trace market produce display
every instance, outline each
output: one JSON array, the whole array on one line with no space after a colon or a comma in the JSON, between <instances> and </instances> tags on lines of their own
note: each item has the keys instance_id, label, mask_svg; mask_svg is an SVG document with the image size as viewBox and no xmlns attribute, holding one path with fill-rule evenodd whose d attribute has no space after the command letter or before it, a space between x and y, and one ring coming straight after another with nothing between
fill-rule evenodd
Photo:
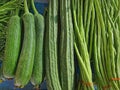
<instances>
[{"instance_id":1,"label":"market produce display","mask_svg":"<svg viewBox=\"0 0 120 90\"><path fill-rule=\"evenodd\" d=\"M108 90L120 90L120 0L48 0L48 6L45 11L44 15L41 15L37 10L33 0L2 0L0 3L0 60L2 60L2 66L0 69L0 82L4 82L5 79L9 80L10 79L14 79L14 86L17 88L23 88L30 82L37 90L45 79L47 86L47 90Z\"/></svg>"}]
</instances>

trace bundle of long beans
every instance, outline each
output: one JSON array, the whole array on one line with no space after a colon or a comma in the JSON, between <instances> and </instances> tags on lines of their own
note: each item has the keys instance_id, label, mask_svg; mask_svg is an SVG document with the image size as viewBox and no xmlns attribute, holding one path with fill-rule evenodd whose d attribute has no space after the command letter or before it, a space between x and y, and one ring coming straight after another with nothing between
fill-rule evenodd
<instances>
[{"instance_id":1,"label":"bundle of long beans","mask_svg":"<svg viewBox=\"0 0 120 90\"><path fill-rule=\"evenodd\" d=\"M119 90L120 88L120 42L120 31L119 33L120 27L120 0L72 0L73 5L72 6L73 13L74 31L75 42L74 45L78 60L80 69L80 77L79 81L83 81L81 83L79 82L78 90L92 90L93 88L91 83L94 81L97 86L99 90L109 89L110 90ZM90 63L92 63L94 69L91 69ZM93 70L93 81L92 79L91 70Z\"/></svg>"},{"instance_id":2,"label":"bundle of long beans","mask_svg":"<svg viewBox=\"0 0 120 90\"><path fill-rule=\"evenodd\" d=\"M119 7L118 7L120 3L117 2L120 2L119 0L109 0L111 1L105 0L95 0L94 3L95 10L96 14L96 18L97 28L94 33L98 32L97 33L94 38L95 39L96 37L96 41L94 43L94 49L97 51L94 51L94 57L96 54L96 58L93 59L99 63L94 62L97 69L95 70L96 74L96 83L98 84L98 88L103 89L115 90L119 90L120 89L119 80L120 74L119 76L120 64L119 66L120 60L119 58L120 54L120 46L119 39L120 41L119 32L119 18L117 17L120 17L119 12ZM99 82L98 83L98 78L101 81Z\"/></svg>"},{"instance_id":3,"label":"bundle of long beans","mask_svg":"<svg viewBox=\"0 0 120 90\"><path fill-rule=\"evenodd\" d=\"M92 73L90 63L90 59L87 47L88 41L88 37L90 18L91 16L90 15L91 14L93 1L91 0L72 0L73 17L74 27L74 34L75 40L74 45L78 61L80 69L80 77L81 77L79 81L78 90L92 90L94 89L92 81ZM89 14L89 15L87 15L87 11ZM87 4L90 3L90 5ZM84 10L83 8L84 6ZM89 11L88 9L89 7Z\"/></svg>"}]
</instances>

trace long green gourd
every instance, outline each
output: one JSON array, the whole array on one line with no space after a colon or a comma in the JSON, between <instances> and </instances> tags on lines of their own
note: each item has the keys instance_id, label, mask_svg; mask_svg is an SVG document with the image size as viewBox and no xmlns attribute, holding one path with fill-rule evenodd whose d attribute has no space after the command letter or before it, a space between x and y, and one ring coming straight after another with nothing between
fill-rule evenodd
<instances>
[{"instance_id":1,"label":"long green gourd","mask_svg":"<svg viewBox=\"0 0 120 90\"><path fill-rule=\"evenodd\" d=\"M44 32L44 17L40 14L38 12L35 7L34 2L34 0L31 0L33 9L35 14L34 16L35 20L35 24L36 36L36 47L35 52L34 63L32 75L31 79L31 83L37 87L39 87L39 83L40 85L43 79L43 46Z\"/></svg>"},{"instance_id":2,"label":"long green gourd","mask_svg":"<svg viewBox=\"0 0 120 90\"><path fill-rule=\"evenodd\" d=\"M33 68L34 61L35 47L35 25L34 18L33 14L29 13L27 5L27 1L25 0L24 0L25 12L25 14L23 16L24 32L24 38L22 48L20 55L19 61L18 64L16 73L15 78L15 86L18 87L23 88L29 81L31 77Z\"/></svg>"},{"instance_id":3,"label":"long green gourd","mask_svg":"<svg viewBox=\"0 0 120 90\"><path fill-rule=\"evenodd\" d=\"M74 72L75 74L74 69L74 51L73 46L74 48L73 35L73 25L72 20L71 9L70 4L71 6L71 1L69 0L60 0L60 20L61 24L60 33L58 34L62 35L60 37L59 54L59 58L60 68L60 81L62 89L63 90L74 90Z\"/></svg>"},{"instance_id":4,"label":"long green gourd","mask_svg":"<svg viewBox=\"0 0 120 90\"><path fill-rule=\"evenodd\" d=\"M13 78L15 73L16 68L19 55L20 48L21 34L21 30L20 17L17 15L13 16L12 16L9 21L7 31L7 35L5 49L5 58L3 62L3 73L4 77L10 79L8 78Z\"/></svg>"},{"instance_id":5,"label":"long green gourd","mask_svg":"<svg viewBox=\"0 0 120 90\"><path fill-rule=\"evenodd\" d=\"M21 4L18 5L18 0L3 0L1 1L0 2L0 60L4 60L5 58L4 59L5 55L4 57L5 53L5 49L6 37L6 33L7 31L6 27L8 24L9 20L11 17L12 15L13 17L16 11L16 8L19 8L20 9L19 5Z\"/></svg>"},{"instance_id":6,"label":"long green gourd","mask_svg":"<svg viewBox=\"0 0 120 90\"><path fill-rule=\"evenodd\" d=\"M49 7L47 16L48 20L46 23L47 23L46 26L46 32L45 30L46 34L45 41L46 39L45 44L45 52L46 68L46 78L48 90L62 90L61 86L60 85L58 70L58 63L57 48L58 48L57 45L57 40L58 36L57 38L58 32L58 0L50 0L49 3Z\"/></svg>"}]
</instances>

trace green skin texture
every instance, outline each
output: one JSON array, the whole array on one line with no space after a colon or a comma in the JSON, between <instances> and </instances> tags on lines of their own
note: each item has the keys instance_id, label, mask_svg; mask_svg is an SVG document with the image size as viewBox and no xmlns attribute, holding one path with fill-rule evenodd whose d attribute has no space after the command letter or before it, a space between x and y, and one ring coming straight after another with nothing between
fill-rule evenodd
<instances>
[{"instance_id":1,"label":"green skin texture","mask_svg":"<svg viewBox=\"0 0 120 90\"><path fill-rule=\"evenodd\" d=\"M5 78L13 78L15 73L16 65L19 55L20 48L21 34L21 29L20 20L19 16L15 15L17 16L13 16L11 17L8 25L7 34L5 49L5 58L3 62L3 74Z\"/></svg>"},{"instance_id":2,"label":"green skin texture","mask_svg":"<svg viewBox=\"0 0 120 90\"><path fill-rule=\"evenodd\" d=\"M80 68L80 79L84 81L84 82L88 82L92 83L92 74L90 65L90 61L88 52L87 48L87 44L85 40L85 34L83 24L84 26L83 21L83 13L82 15L83 11L82 13L83 7L82 9L83 1L85 0L80 0L78 7L79 9L79 15L77 20L77 15L75 7L77 4L73 3L75 1L73 0L72 1L73 5L72 9L73 7L73 14L74 30L75 41L74 44L75 50L77 57L78 63L80 64L78 64ZM94 88L92 84L90 85L92 86L89 86L85 85L80 82L78 82L78 90L94 90ZM78 0L74 0L78 3ZM77 21L78 19L78 23Z\"/></svg>"},{"instance_id":3,"label":"green skin texture","mask_svg":"<svg viewBox=\"0 0 120 90\"><path fill-rule=\"evenodd\" d=\"M48 90L62 90L60 84L59 78L58 67L58 63L57 48L58 48L57 46L57 42L58 36L57 38L58 30L58 20L57 22L58 18L58 0L50 0L49 5L49 11L47 15L48 15L46 23L46 27L45 40L46 40L45 43L45 53L46 57L45 55L46 65L46 76L47 86Z\"/></svg>"},{"instance_id":4,"label":"green skin texture","mask_svg":"<svg viewBox=\"0 0 120 90\"><path fill-rule=\"evenodd\" d=\"M60 41L59 50L60 54L59 54L60 56L59 57L60 61L59 59L60 63L59 61L60 65L60 81L62 89L63 90L74 90L74 72L75 74L74 69L74 53L73 55L74 50L73 35L73 29L72 18L70 6L70 0L61 0L60 5L60 14L61 26L60 35L61 33Z\"/></svg>"},{"instance_id":5,"label":"green skin texture","mask_svg":"<svg viewBox=\"0 0 120 90\"><path fill-rule=\"evenodd\" d=\"M22 47L22 51L21 51L19 60L17 69L15 77L15 86L23 88L29 81L31 77L32 73L33 66L34 62L35 48L35 27L34 16L30 13L25 13L23 17L24 31L24 38Z\"/></svg>"},{"instance_id":6,"label":"green skin texture","mask_svg":"<svg viewBox=\"0 0 120 90\"><path fill-rule=\"evenodd\" d=\"M40 85L43 79L43 46L44 32L44 17L43 16L39 14L35 14L34 19L35 17L35 22L36 36L36 47L35 51L34 64L32 75L31 79L31 83L36 86L39 86L39 83Z\"/></svg>"}]
</instances>

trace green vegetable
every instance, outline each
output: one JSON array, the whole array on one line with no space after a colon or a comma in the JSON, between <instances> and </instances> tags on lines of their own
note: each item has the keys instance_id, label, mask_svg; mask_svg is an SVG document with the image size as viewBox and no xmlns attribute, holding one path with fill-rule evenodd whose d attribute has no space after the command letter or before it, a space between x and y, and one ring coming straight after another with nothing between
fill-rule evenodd
<instances>
[{"instance_id":1,"label":"green vegetable","mask_svg":"<svg viewBox=\"0 0 120 90\"><path fill-rule=\"evenodd\" d=\"M31 77L33 68L34 61L35 47L35 25L34 18L33 14L29 13L27 6L27 4L26 0L24 2L25 10L25 14L23 16L24 32L24 38L22 48L20 55L19 61L18 64L16 73L15 78L15 86L23 88L29 81Z\"/></svg>"},{"instance_id":2,"label":"green vegetable","mask_svg":"<svg viewBox=\"0 0 120 90\"><path fill-rule=\"evenodd\" d=\"M78 63L80 70L80 76L78 86L78 90L94 90L92 79L92 72L90 64L90 59L88 51L87 44L85 37L86 33L87 33L89 32L85 32L85 28L83 24L83 11L82 13L83 5L83 1L85 0L79 0L81 1L76 0L72 0L72 10L74 29L74 34L75 40L74 42L75 52L77 56ZM91 6L90 6L92 9L93 1L91 0L91 1ZM77 18L78 12L79 14L79 18ZM91 12L91 8L89 12L89 13ZM90 18L90 16L87 17ZM79 7L79 12L78 10Z\"/></svg>"},{"instance_id":3,"label":"green vegetable","mask_svg":"<svg viewBox=\"0 0 120 90\"><path fill-rule=\"evenodd\" d=\"M58 34L62 34L61 35L59 39L60 39L59 51L59 55L60 71L59 69L60 75L60 81L62 89L63 90L74 90L74 56L73 52L74 54L74 51L73 47L74 49L73 34L73 29L72 16L70 4L71 4L70 0L60 0L60 15L61 27L59 32L61 32Z\"/></svg>"},{"instance_id":4,"label":"green vegetable","mask_svg":"<svg viewBox=\"0 0 120 90\"><path fill-rule=\"evenodd\" d=\"M16 13L16 8L20 9L22 9L20 8L24 6L20 6L23 4L21 2L17 2L20 0L1 0L0 3L0 59L3 60L4 58L5 47L6 37L7 29L6 28L9 20L11 16L14 16L15 11Z\"/></svg>"},{"instance_id":5,"label":"green vegetable","mask_svg":"<svg viewBox=\"0 0 120 90\"><path fill-rule=\"evenodd\" d=\"M19 54L20 48L21 35L21 31L20 18L18 15L14 15L16 16L12 16L10 19L7 30L7 35L5 49L5 58L3 62L3 74L5 78L13 78L15 73L15 71L17 64Z\"/></svg>"},{"instance_id":6,"label":"green vegetable","mask_svg":"<svg viewBox=\"0 0 120 90\"><path fill-rule=\"evenodd\" d=\"M57 42L58 44L57 40L58 36L57 38L58 32L58 0L50 0L49 3L48 18L47 16L48 20L46 25L47 28L45 32L46 32L45 39L46 40L45 43L45 52L46 68L46 78L48 89L49 90L62 90L61 86L60 85L59 77L58 72L58 58L57 47L58 49L57 45L58 47Z\"/></svg>"},{"instance_id":7,"label":"green vegetable","mask_svg":"<svg viewBox=\"0 0 120 90\"><path fill-rule=\"evenodd\" d=\"M38 13L34 5L34 1L32 0L32 3L33 9L35 13L34 18L35 18L35 22L36 36L36 47L35 51L34 64L32 75L31 79L31 83L37 87L39 86L39 83L40 85L43 79L43 46L44 32L44 17L40 14Z\"/></svg>"}]
</instances>

